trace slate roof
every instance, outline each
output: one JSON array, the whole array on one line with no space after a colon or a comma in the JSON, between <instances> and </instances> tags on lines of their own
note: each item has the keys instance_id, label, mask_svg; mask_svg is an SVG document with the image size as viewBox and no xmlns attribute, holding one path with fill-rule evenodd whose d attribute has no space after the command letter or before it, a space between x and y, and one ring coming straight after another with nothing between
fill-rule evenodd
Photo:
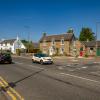
<instances>
[{"instance_id":1,"label":"slate roof","mask_svg":"<svg viewBox=\"0 0 100 100\"><path fill-rule=\"evenodd\" d=\"M62 37L65 41L71 41L72 37L73 39L74 34L72 33L67 33L63 34L57 35L43 36L40 40L40 42L43 42L44 39L47 43L48 42L52 41L53 38L55 41L61 41Z\"/></svg>"},{"instance_id":2,"label":"slate roof","mask_svg":"<svg viewBox=\"0 0 100 100\"><path fill-rule=\"evenodd\" d=\"M86 42L88 41L82 41L81 43L85 45L87 47L95 47L96 45L96 41L92 41ZM97 41L97 46L100 47L100 41Z\"/></svg>"},{"instance_id":3,"label":"slate roof","mask_svg":"<svg viewBox=\"0 0 100 100\"><path fill-rule=\"evenodd\" d=\"M1 42L1 44L6 43L4 44L9 43L11 44L15 42L14 41L17 39L8 39L10 40L5 40Z\"/></svg>"}]
</instances>

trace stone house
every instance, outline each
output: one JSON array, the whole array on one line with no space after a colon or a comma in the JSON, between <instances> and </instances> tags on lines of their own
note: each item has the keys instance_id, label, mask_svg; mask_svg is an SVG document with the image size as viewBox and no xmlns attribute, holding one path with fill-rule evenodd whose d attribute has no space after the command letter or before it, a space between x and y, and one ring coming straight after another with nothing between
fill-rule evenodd
<instances>
[{"instance_id":1,"label":"stone house","mask_svg":"<svg viewBox=\"0 0 100 100\"><path fill-rule=\"evenodd\" d=\"M75 41L76 39L73 33L64 33L66 34L53 35L47 36L46 34L42 36L42 38L40 40L40 50L44 53L51 55L57 55L55 54L60 55L74 55L72 53L75 48Z\"/></svg>"},{"instance_id":2,"label":"stone house","mask_svg":"<svg viewBox=\"0 0 100 100\"><path fill-rule=\"evenodd\" d=\"M97 41L84 41L80 43L83 43L81 44L85 46L85 50L88 55L91 56L96 56L94 55L100 56L100 52L99 54L100 50L100 41L95 42ZM97 52L98 52L98 53L97 54Z\"/></svg>"},{"instance_id":3,"label":"stone house","mask_svg":"<svg viewBox=\"0 0 100 100\"><path fill-rule=\"evenodd\" d=\"M93 56L97 55L100 56L100 52L99 54L100 50L100 41L95 42L97 41L81 41L77 40L76 42L77 54L80 55L81 50L83 52L83 56L85 56L87 54L89 56ZM96 45L97 45L97 46L96 47Z\"/></svg>"}]
</instances>

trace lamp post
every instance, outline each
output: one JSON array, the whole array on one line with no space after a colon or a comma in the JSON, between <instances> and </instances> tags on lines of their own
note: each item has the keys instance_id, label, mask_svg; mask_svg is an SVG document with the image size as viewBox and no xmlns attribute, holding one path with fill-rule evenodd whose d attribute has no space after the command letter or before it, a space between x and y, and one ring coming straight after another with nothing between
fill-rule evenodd
<instances>
[{"instance_id":1,"label":"lamp post","mask_svg":"<svg viewBox=\"0 0 100 100\"><path fill-rule=\"evenodd\" d=\"M96 55L97 57L97 52L98 46L97 41L98 29L98 24L100 24L100 22L96 22Z\"/></svg>"},{"instance_id":2,"label":"lamp post","mask_svg":"<svg viewBox=\"0 0 100 100\"><path fill-rule=\"evenodd\" d=\"M30 42L30 31L29 33L30 26L25 25L24 28L26 28L28 31L28 47L27 50L28 48L28 52L29 54Z\"/></svg>"}]
</instances>

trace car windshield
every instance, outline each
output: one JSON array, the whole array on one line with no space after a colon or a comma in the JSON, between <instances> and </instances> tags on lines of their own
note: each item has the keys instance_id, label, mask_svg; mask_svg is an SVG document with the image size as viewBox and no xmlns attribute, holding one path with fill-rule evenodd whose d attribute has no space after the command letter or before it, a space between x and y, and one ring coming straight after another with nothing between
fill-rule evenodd
<instances>
[{"instance_id":1,"label":"car windshield","mask_svg":"<svg viewBox=\"0 0 100 100\"><path fill-rule=\"evenodd\" d=\"M38 54L39 57L48 57L48 55L44 54Z\"/></svg>"}]
</instances>

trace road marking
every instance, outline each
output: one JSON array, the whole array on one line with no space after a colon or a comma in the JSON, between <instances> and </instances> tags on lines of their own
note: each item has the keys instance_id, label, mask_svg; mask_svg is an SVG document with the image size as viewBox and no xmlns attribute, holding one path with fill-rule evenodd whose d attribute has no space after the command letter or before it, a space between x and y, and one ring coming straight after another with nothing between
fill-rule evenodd
<instances>
[{"instance_id":1,"label":"road marking","mask_svg":"<svg viewBox=\"0 0 100 100\"><path fill-rule=\"evenodd\" d=\"M88 66L85 66L81 68L85 69L88 68L86 67Z\"/></svg>"},{"instance_id":2,"label":"road marking","mask_svg":"<svg viewBox=\"0 0 100 100\"><path fill-rule=\"evenodd\" d=\"M24 99L18 92L13 89L14 88L9 87L9 91L8 89L7 92L9 95L10 96L12 97L12 100L17 100L16 98L16 97L17 96L19 99L18 100L24 100ZM8 85L8 84L0 75L1 84L3 87L7 87ZM16 96L15 96L13 94L17 95Z\"/></svg>"},{"instance_id":3,"label":"road marking","mask_svg":"<svg viewBox=\"0 0 100 100\"><path fill-rule=\"evenodd\" d=\"M32 65L27 65L33 68L36 68L43 69L45 68L37 67L36 67Z\"/></svg>"},{"instance_id":4,"label":"road marking","mask_svg":"<svg viewBox=\"0 0 100 100\"><path fill-rule=\"evenodd\" d=\"M18 64L22 64L24 63L16 62L14 63Z\"/></svg>"},{"instance_id":5,"label":"road marking","mask_svg":"<svg viewBox=\"0 0 100 100\"><path fill-rule=\"evenodd\" d=\"M15 96L8 90L6 92L12 99L13 100L17 100ZM5 86L0 80L0 85L1 87L5 87Z\"/></svg>"},{"instance_id":6,"label":"road marking","mask_svg":"<svg viewBox=\"0 0 100 100\"><path fill-rule=\"evenodd\" d=\"M29 66L33 68L43 69L45 68L38 67L32 66L34 65L30 65L24 64L27 66ZM25 63L16 62L14 63L21 65Z\"/></svg>"},{"instance_id":7,"label":"road marking","mask_svg":"<svg viewBox=\"0 0 100 100\"><path fill-rule=\"evenodd\" d=\"M98 81L86 78L74 75L70 74L62 73L59 74L61 75L68 76L76 78L81 79L88 81L93 82L100 84L100 81Z\"/></svg>"},{"instance_id":8,"label":"road marking","mask_svg":"<svg viewBox=\"0 0 100 100\"><path fill-rule=\"evenodd\" d=\"M58 69L63 70L61 69L65 69L62 67L58 67Z\"/></svg>"}]
</instances>

